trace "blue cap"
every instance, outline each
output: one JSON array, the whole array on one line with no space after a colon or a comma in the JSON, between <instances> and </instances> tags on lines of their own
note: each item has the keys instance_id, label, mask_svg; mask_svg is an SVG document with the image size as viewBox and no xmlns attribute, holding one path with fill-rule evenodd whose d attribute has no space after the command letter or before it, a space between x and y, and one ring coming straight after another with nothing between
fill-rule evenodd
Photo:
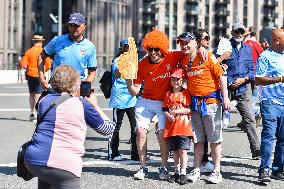
<instances>
[{"instance_id":1,"label":"blue cap","mask_svg":"<svg viewBox=\"0 0 284 189\"><path fill-rule=\"evenodd\" d=\"M194 34L189 32L184 32L186 33L183 33L177 37L177 43L180 43L181 41L190 42L191 40L195 40L196 39Z\"/></svg>"},{"instance_id":2,"label":"blue cap","mask_svg":"<svg viewBox=\"0 0 284 189\"><path fill-rule=\"evenodd\" d=\"M74 13L70 15L69 18L68 24L69 24L73 23L77 25L81 25L82 23L86 23L86 19L85 16L80 13Z\"/></svg>"},{"instance_id":3,"label":"blue cap","mask_svg":"<svg viewBox=\"0 0 284 189\"><path fill-rule=\"evenodd\" d=\"M120 42L120 47L122 47L124 45L128 45L128 38L123 38Z\"/></svg>"}]
</instances>

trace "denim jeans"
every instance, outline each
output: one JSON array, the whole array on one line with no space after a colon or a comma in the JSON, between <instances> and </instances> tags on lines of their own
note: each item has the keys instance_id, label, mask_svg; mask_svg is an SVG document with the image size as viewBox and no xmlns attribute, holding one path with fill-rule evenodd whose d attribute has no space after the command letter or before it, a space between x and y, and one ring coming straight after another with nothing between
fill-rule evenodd
<instances>
[{"instance_id":1,"label":"denim jeans","mask_svg":"<svg viewBox=\"0 0 284 189\"><path fill-rule=\"evenodd\" d=\"M262 118L262 123L263 127L261 135L261 163L259 168L259 172L264 170L269 170L272 153L273 144L276 136L276 143L273 163L272 164L272 171L283 171L284 161L284 106L279 105L272 102L272 101L265 100L261 102L260 107Z\"/></svg>"},{"instance_id":2,"label":"denim jeans","mask_svg":"<svg viewBox=\"0 0 284 189\"><path fill-rule=\"evenodd\" d=\"M254 114L256 118L260 113L260 108L258 104L259 100L259 86L254 86L254 88L252 92L252 101L254 109Z\"/></svg>"}]
</instances>

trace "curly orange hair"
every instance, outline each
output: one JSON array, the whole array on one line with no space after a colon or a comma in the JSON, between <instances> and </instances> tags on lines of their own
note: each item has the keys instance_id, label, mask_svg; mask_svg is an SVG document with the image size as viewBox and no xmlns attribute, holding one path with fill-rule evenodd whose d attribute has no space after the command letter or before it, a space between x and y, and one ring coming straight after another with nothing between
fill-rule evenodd
<instances>
[{"instance_id":1,"label":"curly orange hair","mask_svg":"<svg viewBox=\"0 0 284 189\"><path fill-rule=\"evenodd\" d=\"M169 43L169 42L168 38L164 32L157 30L159 29L154 29L154 30L148 33L147 33L145 37L142 45L145 49L152 48L160 48L161 52L165 54L168 53Z\"/></svg>"}]
</instances>

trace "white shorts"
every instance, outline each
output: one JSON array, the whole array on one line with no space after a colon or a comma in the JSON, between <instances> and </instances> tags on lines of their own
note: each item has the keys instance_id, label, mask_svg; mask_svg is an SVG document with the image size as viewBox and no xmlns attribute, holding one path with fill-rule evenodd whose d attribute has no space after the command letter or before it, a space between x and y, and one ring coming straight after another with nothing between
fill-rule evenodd
<instances>
[{"instance_id":1,"label":"white shorts","mask_svg":"<svg viewBox=\"0 0 284 189\"><path fill-rule=\"evenodd\" d=\"M162 110L163 103L162 101L147 99L140 96L141 97L138 97L135 108L136 128L143 128L149 131L149 126L154 116L157 115L158 121L158 126L157 130L160 130L165 129L166 121L165 113Z\"/></svg>"}]
</instances>

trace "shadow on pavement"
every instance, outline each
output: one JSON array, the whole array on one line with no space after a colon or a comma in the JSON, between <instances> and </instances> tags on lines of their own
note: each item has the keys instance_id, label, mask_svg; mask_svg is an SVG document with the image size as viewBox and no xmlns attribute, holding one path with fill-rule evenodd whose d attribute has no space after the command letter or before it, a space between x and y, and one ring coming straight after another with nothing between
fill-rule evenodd
<instances>
[{"instance_id":1,"label":"shadow on pavement","mask_svg":"<svg viewBox=\"0 0 284 189\"><path fill-rule=\"evenodd\" d=\"M257 171L258 167L253 165L245 164L247 163L233 162L222 162L221 160L221 165L224 166L240 167L243 167L249 169L253 169Z\"/></svg>"},{"instance_id":2,"label":"shadow on pavement","mask_svg":"<svg viewBox=\"0 0 284 189\"><path fill-rule=\"evenodd\" d=\"M9 118L0 118L0 120L7 120L16 121L14 120L18 121L21 121L30 122L30 120L20 119L13 117Z\"/></svg>"},{"instance_id":3,"label":"shadow on pavement","mask_svg":"<svg viewBox=\"0 0 284 189\"><path fill-rule=\"evenodd\" d=\"M11 175L16 175L16 167L9 167L7 166L5 167L6 166L0 168L0 174Z\"/></svg>"},{"instance_id":4,"label":"shadow on pavement","mask_svg":"<svg viewBox=\"0 0 284 189\"><path fill-rule=\"evenodd\" d=\"M242 174L230 172L226 172L222 171L222 174L223 178L231 181L233 180L235 181L239 181L243 182L250 183L260 186L267 186L264 183L258 182L258 178L259 177L248 174Z\"/></svg>"},{"instance_id":5,"label":"shadow on pavement","mask_svg":"<svg viewBox=\"0 0 284 189\"><path fill-rule=\"evenodd\" d=\"M86 140L95 141L108 141L108 138L102 137L86 137Z\"/></svg>"}]
</instances>

